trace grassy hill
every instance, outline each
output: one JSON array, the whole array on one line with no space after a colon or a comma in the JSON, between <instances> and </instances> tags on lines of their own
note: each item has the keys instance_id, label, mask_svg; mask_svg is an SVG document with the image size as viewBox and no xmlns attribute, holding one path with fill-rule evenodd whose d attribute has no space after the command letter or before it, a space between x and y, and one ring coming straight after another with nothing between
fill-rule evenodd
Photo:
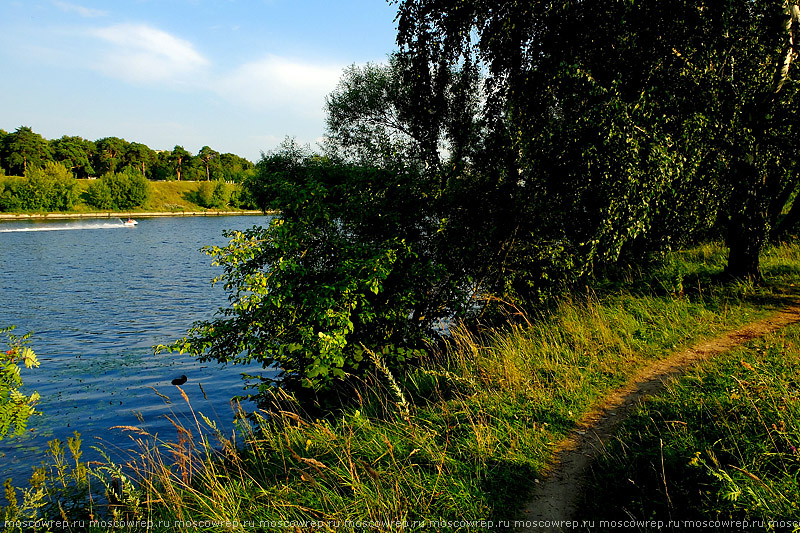
<instances>
[{"instance_id":1,"label":"grassy hill","mask_svg":"<svg viewBox=\"0 0 800 533\"><path fill-rule=\"evenodd\" d=\"M133 213L140 212L163 212L204 211L209 210L198 203L198 192L204 182L186 181L151 181L148 198L144 204L140 207L124 211ZM82 179L78 180L79 196L78 202L66 213L89 213L109 211L98 209L88 204L88 189L93 180ZM238 184L227 184L229 194L240 189ZM239 211L236 207L226 206L223 210ZM22 178L6 177L3 179L24 179Z\"/></svg>"}]
</instances>

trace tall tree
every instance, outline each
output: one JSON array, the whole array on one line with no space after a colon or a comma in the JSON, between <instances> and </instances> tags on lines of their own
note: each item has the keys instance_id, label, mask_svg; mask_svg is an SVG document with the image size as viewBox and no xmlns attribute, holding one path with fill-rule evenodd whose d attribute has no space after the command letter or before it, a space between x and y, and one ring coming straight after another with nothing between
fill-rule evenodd
<instances>
[{"instance_id":1,"label":"tall tree","mask_svg":"<svg viewBox=\"0 0 800 533\"><path fill-rule=\"evenodd\" d=\"M155 152L147 146L143 144L135 142L131 142L126 148L124 156L124 163L137 169L143 177L147 177L147 169L155 162L157 157Z\"/></svg>"},{"instance_id":2,"label":"tall tree","mask_svg":"<svg viewBox=\"0 0 800 533\"><path fill-rule=\"evenodd\" d=\"M192 157L190 152L184 149L182 146L176 145L173 149L169 156L169 160L175 172L178 181L181 181L181 176L185 167L189 164Z\"/></svg>"},{"instance_id":3,"label":"tall tree","mask_svg":"<svg viewBox=\"0 0 800 533\"><path fill-rule=\"evenodd\" d=\"M410 95L406 91L407 86L403 82L403 72L398 56L394 55L387 66L369 63L363 66L352 65L345 70L335 90L326 99L327 123L326 153L362 164L381 166L389 165L399 160L409 163L420 156L422 139L417 136L408 120Z\"/></svg>"},{"instance_id":4,"label":"tall tree","mask_svg":"<svg viewBox=\"0 0 800 533\"><path fill-rule=\"evenodd\" d=\"M246 159L231 153L222 153L218 159L220 168L224 181L229 182L242 183L252 172L254 167L253 163Z\"/></svg>"},{"instance_id":5,"label":"tall tree","mask_svg":"<svg viewBox=\"0 0 800 533\"><path fill-rule=\"evenodd\" d=\"M117 168L123 160L129 143L124 139L116 137L105 137L96 141L97 148L95 169L102 174L109 172L115 172Z\"/></svg>"},{"instance_id":6,"label":"tall tree","mask_svg":"<svg viewBox=\"0 0 800 533\"><path fill-rule=\"evenodd\" d=\"M47 141L39 134L32 131L31 127L21 126L3 138L3 160L7 166L6 170L13 175L23 175L29 169L43 166L46 162L52 159Z\"/></svg>"},{"instance_id":7,"label":"tall tree","mask_svg":"<svg viewBox=\"0 0 800 533\"><path fill-rule=\"evenodd\" d=\"M75 174L79 178L85 178L94 174L94 170L92 166L91 161L94 155L96 148L94 143L77 136L65 136L58 139L51 140L50 145L54 160L61 163Z\"/></svg>"},{"instance_id":8,"label":"tall tree","mask_svg":"<svg viewBox=\"0 0 800 533\"><path fill-rule=\"evenodd\" d=\"M765 214L783 197L797 158L797 110L793 103L798 87L795 81L798 9L796 0L777 2L742 0L720 1L692 0L632 1L503 2L495 1L405 0L399 4L399 41L422 70L433 71L475 57L488 75L484 91L492 134L511 159L508 171L522 178L509 191L517 201L516 213L550 215L537 217L536 232L572 244L588 270L597 259L613 260L626 243L645 237L658 217L674 218L672 199L679 198L682 210L699 210L698 202L677 197L675 191L710 200L728 214L729 274L758 278L758 255L769 224ZM681 213L681 221L706 221L713 217ZM720 183L724 192L709 192Z\"/></svg>"},{"instance_id":9,"label":"tall tree","mask_svg":"<svg viewBox=\"0 0 800 533\"><path fill-rule=\"evenodd\" d=\"M210 182L210 170L213 162L220 154L207 146L203 146L198 153L197 157L202 163L205 169L206 176L206 180Z\"/></svg>"}]
</instances>

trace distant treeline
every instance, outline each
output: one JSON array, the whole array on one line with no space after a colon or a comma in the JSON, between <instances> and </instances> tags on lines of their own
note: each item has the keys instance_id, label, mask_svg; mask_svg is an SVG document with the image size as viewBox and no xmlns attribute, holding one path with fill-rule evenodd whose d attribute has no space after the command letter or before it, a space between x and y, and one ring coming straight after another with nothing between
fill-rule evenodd
<instances>
[{"instance_id":1,"label":"distant treeline","mask_svg":"<svg viewBox=\"0 0 800 533\"><path fill-rule=\"evenodd\" d=\"M66 136L48 141L29 127L21 126L11 133L0 129L0 174L23 176L32 168L44 168L48 162L60 163L77 178L99 177L105 174L119 172L129 167L138 171L140 175L149 180L176 180L241 182L252 173L254 164L246 159L231 153L220 153L207 146L202 147L195 156L181 146L176 146L170 151L152 149L142 143L130 142L118 137L107 137L93 141L76 136Z\"/></svg>"},{"instance_id":2,"label":"distant treeline","mask_svg":"<svg viewBox=\"0 0 800 533\"><path fill-rule=\"evenodd\" d=\"M42 167L29 167L24 173L24 177L10 176L0 176L0 212L49 211L66 211L88 207L100 210L125 210L144 207L150 196L152 185L138 170L129 165L117 172L105 172L100 178L90 181L87 188L80 186L79 182L63 163L50 161ZM256 207L246 185L226 183L222 180L201 181L184 193L183 198L201 207L209 209L237 208L252 209Z\"/></svg>"}]
</instances>

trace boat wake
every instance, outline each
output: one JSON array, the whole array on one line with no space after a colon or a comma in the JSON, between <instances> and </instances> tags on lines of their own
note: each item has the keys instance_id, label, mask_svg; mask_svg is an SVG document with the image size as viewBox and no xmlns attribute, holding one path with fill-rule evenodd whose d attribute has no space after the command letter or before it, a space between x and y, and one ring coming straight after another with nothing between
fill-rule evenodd
<instances>
[{"instance_id":1,"label":"boat wake","mask_svg":"<svg viewBox=\"0 0 800 533\"><path fill-rule=\"evenodd\" d=\"M118 222L92 222L86 221L46 225L39 224L21 227L17 227L5 229L0 228L0 233L29 232L56 231L81 230L116 229L130 227L130 224L126 224L121 220Z\"/></svg>"}]
</instances>

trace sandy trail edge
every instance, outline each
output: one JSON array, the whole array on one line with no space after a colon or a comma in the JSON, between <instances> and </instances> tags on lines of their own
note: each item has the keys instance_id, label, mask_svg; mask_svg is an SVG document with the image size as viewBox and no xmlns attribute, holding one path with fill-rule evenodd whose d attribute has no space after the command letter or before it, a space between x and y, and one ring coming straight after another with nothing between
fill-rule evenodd
<instances>
[{"instance_id":1,"label":"sandy trail edge","mask_svg":"<svg viewBox=\"0 0 800 533\"><path fill-rule=\"evenodd\" d=\"M683 373L692 365L743 344L754 339L800 321L800 302L794 300L790 305L770 316L691 347L654 363L635 374L627 384L611 393L583 417L574 433L560 442L546 476L534 489L531 498L518 518L525 522L547 522L586 518L577 516L577 507L588 468L612 437L619 424L629 413L634 405L644 397L661 392L669 381ZM567 530L560 527L525 527L517 529L518 532L558 532Z\"/></svg>"}]
</instances>

